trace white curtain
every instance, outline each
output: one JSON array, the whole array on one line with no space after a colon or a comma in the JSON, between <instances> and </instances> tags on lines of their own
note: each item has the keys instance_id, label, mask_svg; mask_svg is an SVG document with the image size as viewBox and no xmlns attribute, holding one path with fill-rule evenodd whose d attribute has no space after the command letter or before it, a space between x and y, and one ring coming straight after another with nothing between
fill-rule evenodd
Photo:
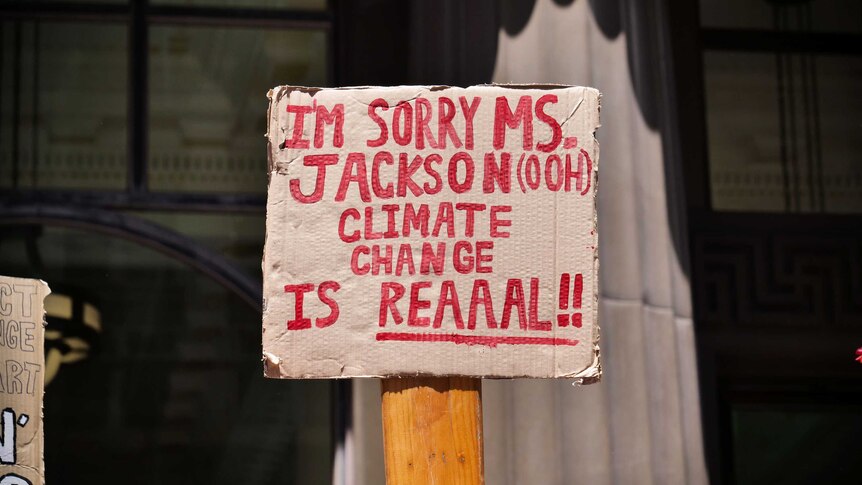
<instances>
[{"instance_id":1,"label":"white curtain","mask_svg":"<svg viewBox=\"0 0 862 485\"><path fill-rule=\"evenodd\" d=\"M497 83L555 83L593 86L603 92L599 137L601 148L598 197L601 280L600 314L603 381L583 388L558 380L486 380L483 385L486 482L493 485L600 484L704 484L708 482L704 463L689 282L683 268L668 216L668 191L660 133L648 124L635 91L625 29L612 36L598 26L591 2L538 1L528 13L530 20L515 33L500 29L494 78ZM385 484L382 459L379 384L376 380L354 381L353 438L348 444L345 482L366 485Z\"/></svg>"}]
</instances>

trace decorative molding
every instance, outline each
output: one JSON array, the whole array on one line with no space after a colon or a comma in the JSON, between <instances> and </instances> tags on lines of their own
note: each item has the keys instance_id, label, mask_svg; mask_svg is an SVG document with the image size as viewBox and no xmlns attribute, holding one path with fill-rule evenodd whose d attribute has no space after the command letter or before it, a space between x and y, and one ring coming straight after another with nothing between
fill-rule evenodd
<instances>
[{"instance_id":1,"label":"decorative molding","mask_svg":"<svg viewBox=\"0 0 862 485\"><path fill-rule=\"evenodd\" d=\"M703 229L694 232L695 296L698 322L709 327L743 327L810 326L830 328L855 327L862 324L862 221L857 217L836 218L831 222L824 222L821 217L749 215L724 215L720 217L707 217ZM733 219L739 219L744 224L734 224Z\"/></svg>"}]
</instances>

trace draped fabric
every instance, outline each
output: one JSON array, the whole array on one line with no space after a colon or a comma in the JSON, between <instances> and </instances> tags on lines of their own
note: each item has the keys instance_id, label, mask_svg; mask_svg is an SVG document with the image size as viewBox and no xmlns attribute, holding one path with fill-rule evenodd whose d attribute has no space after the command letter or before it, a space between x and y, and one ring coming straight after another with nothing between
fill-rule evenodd
<instances>
[{"instance_id":1,"label":"draped fabric","mask_svg":"<svg viewBox=\"0 0 862 485\"><path fill-rule=\"evenodd\" d=\"M638 102L637 96L649 96L650 83L639 83L637 55L627 51L626 35L637 35L634 23L620 22L628 28L612 39L597 23L597 13L584 1L567 6L538 1L525 28L513 37L501 31L494 81L504 83L549 82L597 87L603 94L598 140L601 145L598 197L600 256L600 318L604 379L599 385L573 388L570 383L557 381L485 381L484 393L487 481L493 484L552 483L618 484L706 484L700 421L689 286L669 225L661 134L648 125L649 103Z\"/></svg>"},{"instance_id":2,"label":"draped fabric","mask_svg":"<svg viewBox=\"0 0 862 485\"><path fill-rule=\"evenodd\" d=\"M524 10L524 2L503 2L493 81L500 83L555 83L593 86L602 92L598 199L601 291L599 315L603 369L602 383L575 388L569 380L486 380L483 385L486 480L488 484L693 484L707 484L703 452L690 292L684 253L684 230L668 201L683 200L669 179L654 107L655 83L644 73L658 60L640 39L645 33L642 12L634 12L623 2L552 1L527 2L526 23L507 20L513 6ZM375 379L354 382L352 439L347 442L344 482L365 485L384 484L380 429L379 384Z\"/></svg>"}]
</instances>

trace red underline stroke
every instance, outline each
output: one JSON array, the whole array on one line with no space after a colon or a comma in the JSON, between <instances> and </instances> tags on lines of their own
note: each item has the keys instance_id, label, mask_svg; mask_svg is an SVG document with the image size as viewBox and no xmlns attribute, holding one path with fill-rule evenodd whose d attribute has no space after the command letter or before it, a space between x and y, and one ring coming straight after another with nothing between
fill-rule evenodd
<instances>
[{"instance_id":1,"label":"red underline stroke","mask_svg":"<svg viewBox=\"0 0 862 485\"><path fill-rule=\"evenodd\" d=\"M428 342L449 342L457 344L474 345L481 345L492 347L499 345L539 345L562 346L574 346L578 344L579 340L549 337L502 336L463 335L459 334L417 333L388 332L380 332L376 334L376 341Z\"/></svg>"}]
</instances>

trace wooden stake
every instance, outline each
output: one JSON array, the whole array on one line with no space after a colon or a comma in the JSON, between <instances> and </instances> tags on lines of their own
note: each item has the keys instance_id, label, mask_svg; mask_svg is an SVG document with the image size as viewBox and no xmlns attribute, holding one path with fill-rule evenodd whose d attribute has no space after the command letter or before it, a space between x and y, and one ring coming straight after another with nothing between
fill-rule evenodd
<instances>
[{"instance_id":1,"label":"wooden stake","mask_svg":"<svg viewBox=\"0 0 862 485\"><path fill-rule=\"evenodd\" d=\"M479 485L484 483L481 395L481 379L458 377L409 377L383 379L381 383L385 466L388 485L458 484Z\"/></svg>"}]
</instances>

